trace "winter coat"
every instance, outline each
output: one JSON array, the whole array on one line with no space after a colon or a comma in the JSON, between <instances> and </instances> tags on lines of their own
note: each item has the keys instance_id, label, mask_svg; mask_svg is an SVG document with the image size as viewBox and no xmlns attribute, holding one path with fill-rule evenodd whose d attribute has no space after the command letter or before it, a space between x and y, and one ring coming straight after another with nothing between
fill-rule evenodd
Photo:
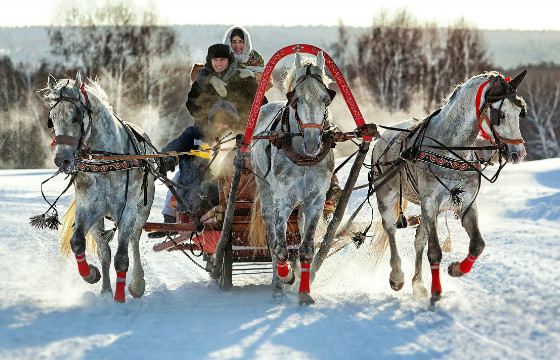
<instances>
[{"instance_id":1,"label":"winter coat","mask_svg":"<svg viewBox=\"0 0 560 360\"><path fill-rule=\"evenodd\" d=\"M247 120L257 88L257 84L253 76L240 77L240 70L234 60L230 65L226 71L220 74L216 73L212 70L211 65L207 63L204 69L199 71L197 80L192 85L188 97L186 105L191 115L196 119L197 123L202 124L210 121L209 116L210 110L214 104L220 101L226 101L235 105L236 110L239 123L241 127ZM220 96L210 82L211 77L216 77L225 82L227 93L225 97Z\"/></svg>"},{"instance_id":2,"label":"winter coat","mask_svg":"<svg viewBox=\"0 0 560 360\"><path fill-rule=\"evenodd\" d=\"M179 157L179 176L178 183L183 186L176 189L177 193L181 198L187 207L186 209L180 201L177 202L177 210L182 212L189 211L198 216L203 209L209 209L216 201L200 195L209 195L204 193L204 182L211 181L210 173L207 170L208 160L200 157L187 155L183 155ZM204 140L204 135L198 126L194 125L186 128L182 134L177 138L168 143L162 150L162 152L167 152L171 151L184 152L192 150L198 150L200 145Z\"/></svg>"},{"instance_id":3,"label":"winter coat","mask_svg":"<svg viewBox=\"0 0 560 360\"><path fill-rule=\"evenodd\" d=\"M263 70L264 72L264 60L261 54L257 52L257 51L253 49L249 54L249 57L247 61L243 63L240 64L243 66L253 68L263 68L262 72Z\"/></svg>"}]
</instances>

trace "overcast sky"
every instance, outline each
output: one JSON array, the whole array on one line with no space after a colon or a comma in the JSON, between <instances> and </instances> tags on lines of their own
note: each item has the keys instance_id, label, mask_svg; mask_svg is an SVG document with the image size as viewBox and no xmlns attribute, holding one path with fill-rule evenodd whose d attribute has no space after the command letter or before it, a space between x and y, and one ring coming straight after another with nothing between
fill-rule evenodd
<instances>
[{"instance_id":1,"label":"overcast sky","mask_svg":"<svg viewBox=\"0 0 560 360\"><path fill-rule=\"evenodd\" d=\"M190 0L136 0L130 2L139 5L154 4L165 24L229 24L256 25L336 25L340 19L348 26L370 26L374 15L381 9L392 11L406 7L419 20L434 21L443 26L452 23L462 16L479 28L492 29L560 30L559 9L558 1L533 0L527 1L501 0L469 0L465 1L417 0L342 0L338 1L282 0L239 0ZM73 0L0 0L0 26L51 25L60 10L60 2ZM95 0L74 0L80 4L95 2Z\"/></svg>"}]
</instances>

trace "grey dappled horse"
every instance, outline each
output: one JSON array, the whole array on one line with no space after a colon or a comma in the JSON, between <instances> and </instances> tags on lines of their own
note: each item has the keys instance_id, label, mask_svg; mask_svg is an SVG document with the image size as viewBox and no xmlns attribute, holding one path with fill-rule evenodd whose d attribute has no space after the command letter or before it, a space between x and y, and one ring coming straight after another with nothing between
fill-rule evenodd
<instances>
[{"instance_id":1,"label":"grey dappled horse","mask_svg":"<svg viewBox=\"0 0 560 360\"><path fill-rule=\"evenodd\" d=\"M326 195L334 169L334 156L332 150L317 164L310 166L298 166L288 158L283 150L270 145L268 141L257 140L251 151L251 162L257 177L257 187L261 200L261 210L266 229L266 237L271 251L273 268L273 295L283 296L283 286L281 282L292 284L295 278L293 266L288 265L288 251L286 243L287 220L294 209L298 208L298 222L302 241L299 248L299 258L301 266L301 277L299 293L300 304L310 304L314 302L310 295L309 280L309 267L314 255L314 237L316 228L323 210ZM335 93L326 87L330 81L323 70L325 66L323 52L318 52L316 64L306 63L300 54L296 54L295 63L286 77L285 86L290 106L286 108L290 132L303 134L292 138L293 149L299 154L312 158L322 151L322 133L328 121L327 108ZM272 102L262 107L255 131L259 134L280 129L280 123L274 119L285 114L282 109L287 105L283 102ZM271 153L267 156L267 146Z\"/></svg>"},{"instance_id":2,"label":"grey dappled horse","mask_svg":"<svg viewBox=\"0 0 560 360\"><path fill-rule=\"evenodd\" d=\"M399 123L393 127L405 129L417 129L416 133L387 130L376 143L372 155L372 163L380 162L382 172L389 170L392 163L400 157L401 151L414 145L422 137L421 145L417 150L422 157L427 154L437 162L446 157L457 166L467 166L443 147L472 147L482 144L477 138L480 132L491 144L502 144L505 159L509 162L518 163L527 155L519 127L519 119L526 111L525 102L515 92L525 73L519 75L508 83L501 74L491 72L475 76L456 88L440 111L422 122L412 120ZM396 225L399 213L394 211L400 202L400 185L402 180L402 196L412 202L420 205L422 220L416 231L415 242L416 257L412 291L418 296L428 296L422 280L422 255L427 240L428 244L427 254L432 273L432 303L440 299L441 293L439 277L439 267L442 257L436 226L438 214L449 209L460 218L470 240L469 254L462 263L457 262L449 265L449 274L454 277L461 276L470 271L473 263L484 249L484 241L479 231L475 199L478 192L480 181L479 173L469 166L465 171L448 169L425 161L409 162L387 183L377 188L377 200L382 219L382 224L388 238L391 255L390 285L395 290L400 290L405 282L395 239ZM466 160L476 161L475 153L484 153L476 150L454 150ZM424 136L418 129L424 128Z\"/></svg>"},{"instance_id":3,"label":"grey dappled horse","mask_svg":"<svg viewBox=\"0 0 560 360\"><path fill-rule=\"evenodd\" d=\"M74 184L75 188L76 209L74 232L70 240L71 248L76 257L80 274L87 283L96 283L102 277L96 266L87 263L85 256L86 234L90 231L96 241L103 274L102 293L112 293L109 274L109 268L111 261L111 250L106 239L101 235L104 231L104 218L109 217L114 220L118 228L118 246L113 263L117 273L115 301L125 302L124 286L129 265L128 246L132 245L134 263L133 276L128 288L133 297L141 297L145 290L144 272L141 264L139 248L139 240L143 226L149 215L154 195L154 176L149 172L145 180L143 170L139 168L107 172L87 172L79 170L78 150L82 149L119 154L135 154L135 148L129 132L125 129L123 123L114 116L104 91L95 83L84 84L79 73L75 80L67 79L57 81L50 75L44 97L51 107L49 118L54 128L57 144L54 162L63 172L75 174ZM143 147L141 153L153 153L152 149ZM143 179L146 184L144 196Z\"/></svg>"}]
</instances>

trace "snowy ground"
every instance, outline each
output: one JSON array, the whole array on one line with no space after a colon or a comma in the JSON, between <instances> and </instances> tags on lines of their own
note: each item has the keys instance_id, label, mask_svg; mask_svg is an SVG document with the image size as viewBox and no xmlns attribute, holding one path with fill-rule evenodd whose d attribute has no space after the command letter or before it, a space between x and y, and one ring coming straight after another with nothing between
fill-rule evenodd
<instances>
[{"instance_id":1,"label":"snowy ground","mask_svg":"<svg viewBox=\"0 0 560 360\"><path fill-rule=\"evenodd\" d=\"M128 298L124 306L99 295L101 284L89 285L80 279L74 261L60 254L56 232L32 231L27 218L46 209L39 193L39 183L52 171L0 171L0 358L65 358L124 358L145 359L206 358L217 359L262 358L302 359L313 358L473 358L548 359L559 358L560 347L560 158L507 166L497 185L484 184L479 199L482 232L486 240L486 249L469 275L458 279L442 274L444 296L435 311L428 311L428 299L416 299L412 296L413 242L414 229L400 230L398 240L407 282L400 292L391 291L388 282L389 267L387 255L378 269L373 270L364 247L357 250L350 247L326 261L312 288L318 304L308 308L298 307L295 292L289 294L287 303L279 305L272 302L267 276L234 278L234 291L223 293L205 272L191 265L181 253L152 253L153 242L144 235L140 243L148 289L142 299ZM444 255L442 267L467 255L468 240L458 221L453 219L450 223L455 251ZM158 185L157 198L151 218L158 221L165 187ZM63 187L62 181L46 187L51 197ZM60 209L64 211L71 198L66 196ZM444 224L440 221L440 236L445 237ZM430 279L425 258L425 280ZM98 260L90 256L90 262L98 265ZM361 194L355 194L354 205ZM418 210L410 206L410 214Z\"/></svg>"}]
</instances>

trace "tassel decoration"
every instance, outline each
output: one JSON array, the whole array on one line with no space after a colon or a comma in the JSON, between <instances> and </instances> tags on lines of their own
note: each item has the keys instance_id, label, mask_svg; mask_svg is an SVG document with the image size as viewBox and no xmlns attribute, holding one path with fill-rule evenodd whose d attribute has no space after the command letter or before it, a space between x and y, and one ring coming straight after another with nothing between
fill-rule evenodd
<instances>
[{"instance_id":1,"label":"tassel decoration","mask_svg":"<svg viewBox=\"0 0 560 360\"><path fill-rule=\"evenodd\" d=\"M34 227L39 229L43 229L58 230L58 226L61 224L58 218L58 212L54 212L50 214L46 213L31 217L30 220L30 225Z\"/></svg>"},{"instance_id":2,"label":"tassel decoration","mask_svg":"<svg viewBox=\"0 0 560 360\"><path fill-rule=\"evenodd\" d=\"M362 232L353 232L353 236L351 238L357 249L363 244L366 238L366 231Z\"/></svg>"},{"instance_id":3,"label":"tassel decoration","mask_svg":"<svg viewBox=\"0 0 560 360\"><path fill-rule=\"evenodd\" d=\"M401 211L398 217L398 219L396 225L396 226L398 229L405 228L408 226L407 220L402 211Z\"/></svg>"},{"instance_id":4,"label":"tassel decoration","mask_svg":"<svg viewBox=\"0 0 560 360\"><path fill-rule=\"evenodd\" d=\"M116 228L113 228L113 229L101 231L100 237L104 242L109 243L113 238L115 234Z\"/></svg>"},{"instance_id":5,"label":"tassel decoration","mask_svg":"<svg viewBox=\"0 0 560 360\"><path fill-rule=\"evenodd\" d=\"M462 204L463 201L460 195L463 193L464 193L464 191L462 187L454 187L454 188L450 190L451 203L455 206L458 207Z\"/></svg>"}]
</instances>

